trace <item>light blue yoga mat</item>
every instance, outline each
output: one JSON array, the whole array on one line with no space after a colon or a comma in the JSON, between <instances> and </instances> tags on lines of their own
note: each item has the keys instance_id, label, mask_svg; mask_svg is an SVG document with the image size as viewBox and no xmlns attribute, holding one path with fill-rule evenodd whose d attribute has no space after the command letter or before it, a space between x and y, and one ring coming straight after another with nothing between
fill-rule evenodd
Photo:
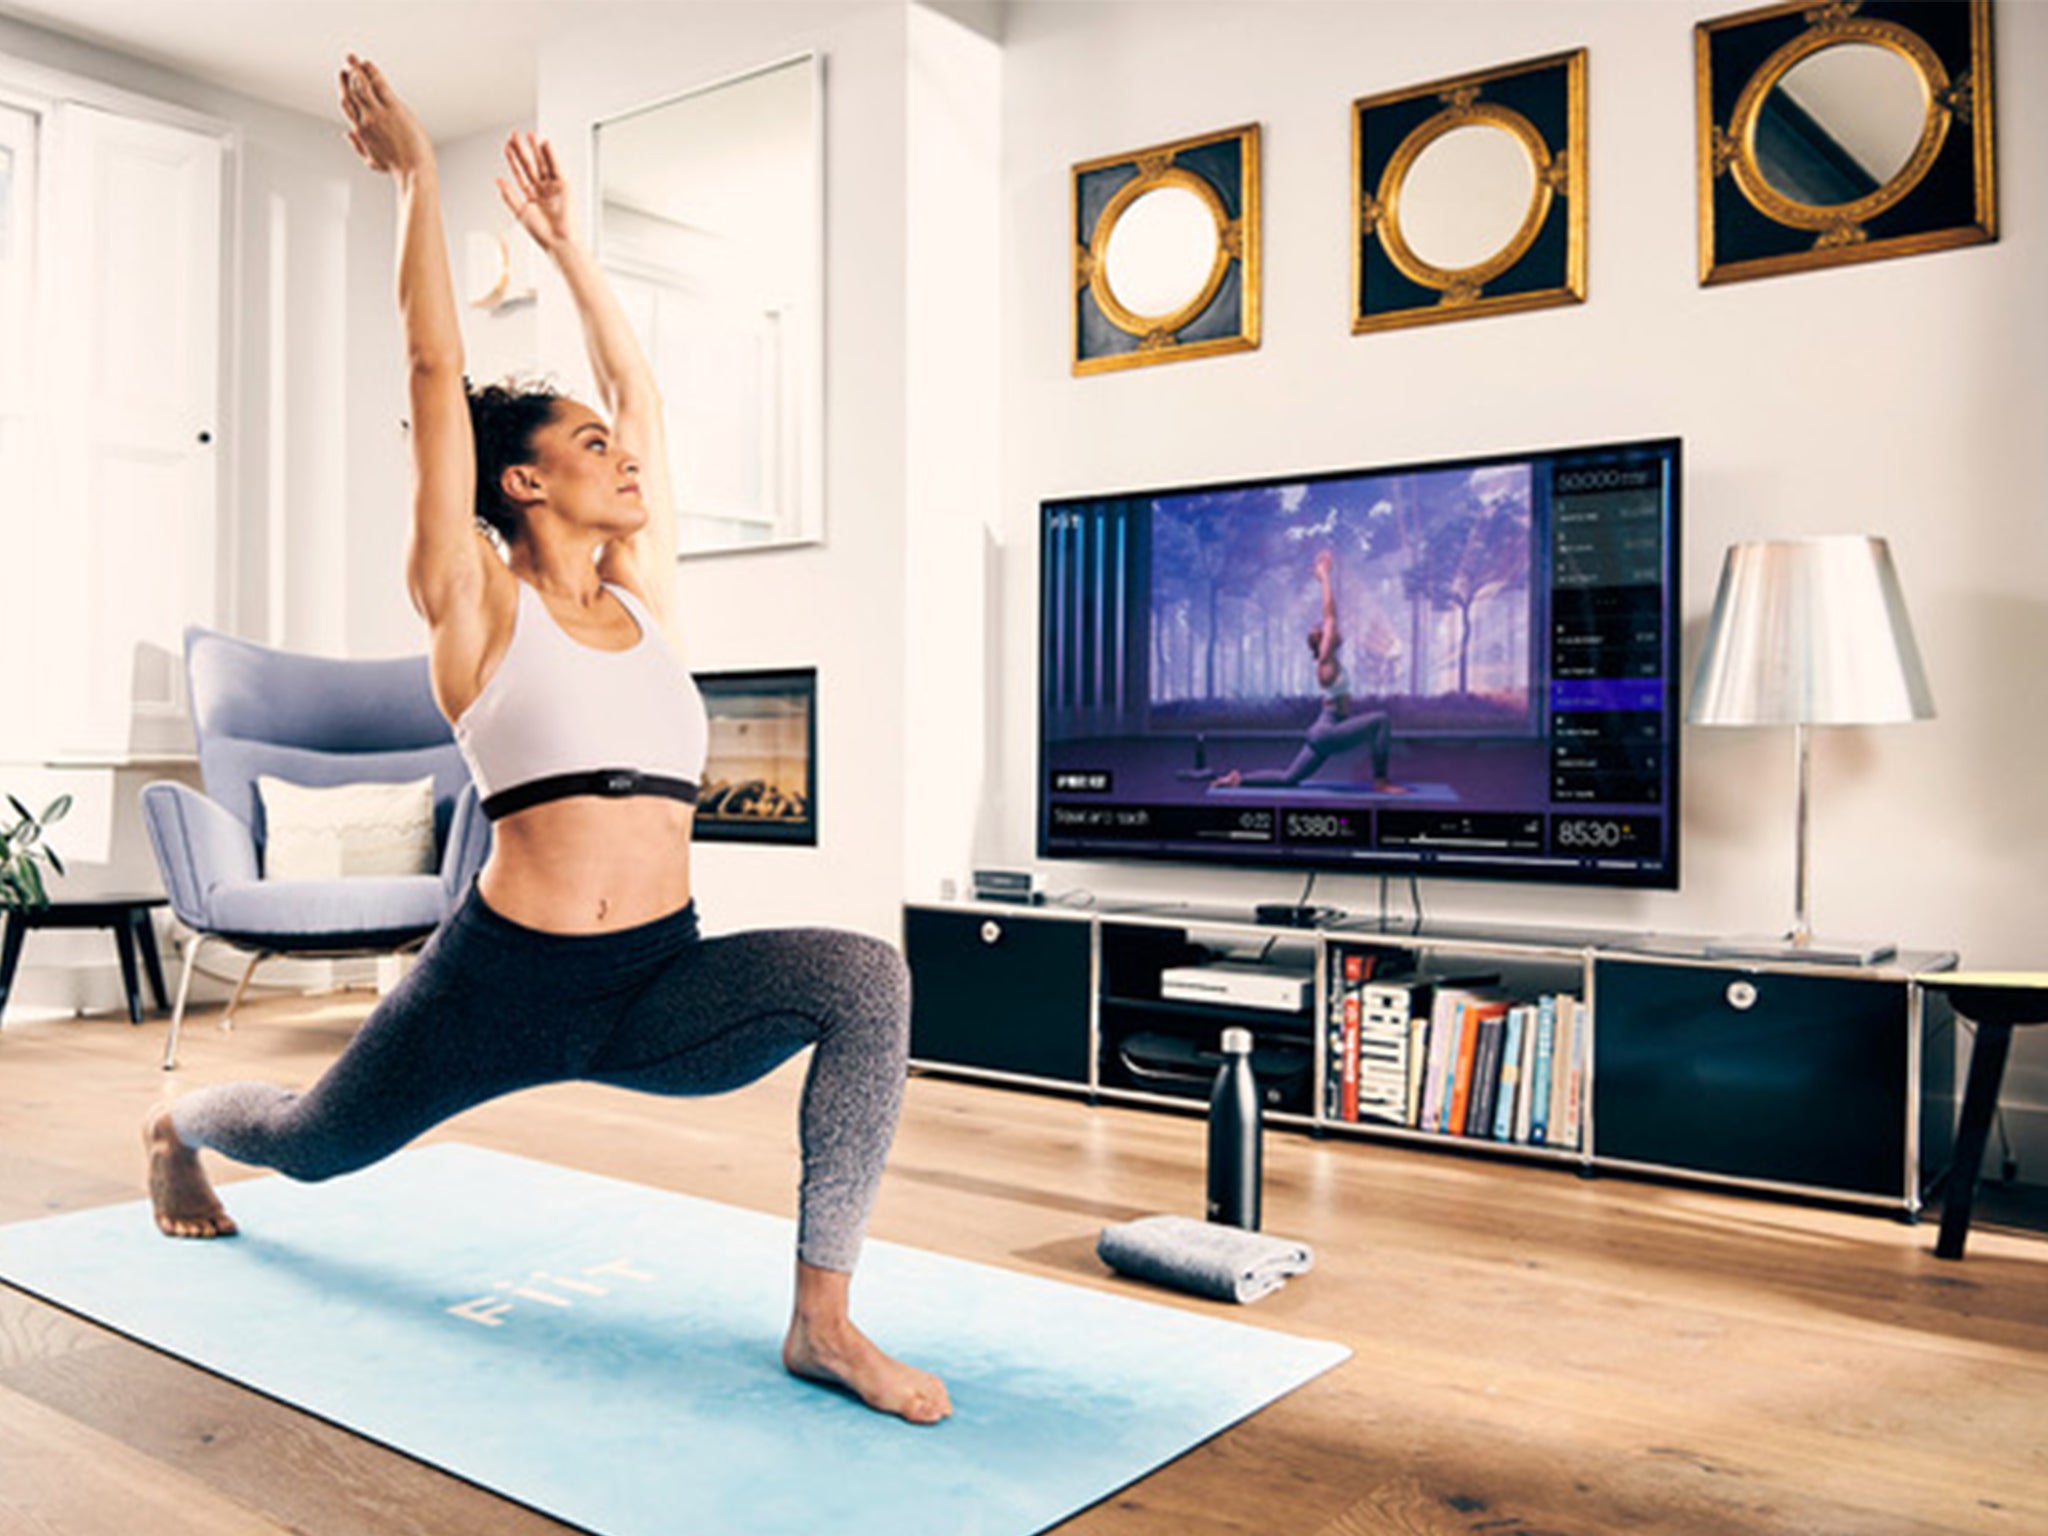
<instances>
[{"instance_id":1,"label":"light blue yoga mat","mask_svg":"<svg viewBox=\"0 0 2048 1536\"><path fill-rule=\"evenodd\" d=\"M1345 1347L873 1241L855 1281L855 1318L893 1353L945 1376L957 1413L940 1427L908 1426L783 1372L778 1353L788 1314L794 1237L787 1220L470 1147L447 1143L406 1152L365 1173L312 1187L266 1177L226 1191L242 1235L222 1242L173 1241L157 1235L144 1202L0 1227L0 1278L51 1302L550 1515L605 1536L864 1536L1023 1536L1067 1519L1342 1361Z\"/></svg>"}]
</instances>

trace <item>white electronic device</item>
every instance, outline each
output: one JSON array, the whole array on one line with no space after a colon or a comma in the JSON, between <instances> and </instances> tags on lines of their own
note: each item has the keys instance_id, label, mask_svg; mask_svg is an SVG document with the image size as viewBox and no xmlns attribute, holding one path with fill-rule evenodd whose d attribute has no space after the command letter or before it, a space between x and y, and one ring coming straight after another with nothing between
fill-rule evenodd
<instances>
[{"instance_id":1,"label":"white electronic device","mask_svg":"<svg viewBox=\"0 0 2048 1536\"><path fill-rule=\"evenodd\" d=\"M1277 964L1222 961L1201 965L1174 967L1161 972L1160 991L1163 1000L1199 1002L1298 1014L1309 1007L1313 986L1312 970Z\"/></svg>"}]
</instances>

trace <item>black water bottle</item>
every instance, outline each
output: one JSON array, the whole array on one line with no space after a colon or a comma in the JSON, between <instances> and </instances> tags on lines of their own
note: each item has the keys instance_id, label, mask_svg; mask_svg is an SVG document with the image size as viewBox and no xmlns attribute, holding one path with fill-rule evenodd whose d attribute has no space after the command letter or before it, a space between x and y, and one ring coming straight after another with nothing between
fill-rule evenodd
<instances>
[{"instance_id":1,"label":"black water bottle","mask_svg":"<svg viewBox=\"0 0 2048 1536\"><path fill-rule=\"evenodd\" d=\"M1262 1111L1260 1095L1251 1060L1254 1038L1250 1029L1232 1027L1222 1031L1221 1046L1225 1059L1217 1074L1211 1097L1209 1122L1207 1220L1256 1232L1261 1222L1262 1151Z\"/></svg>"}]
</instances>

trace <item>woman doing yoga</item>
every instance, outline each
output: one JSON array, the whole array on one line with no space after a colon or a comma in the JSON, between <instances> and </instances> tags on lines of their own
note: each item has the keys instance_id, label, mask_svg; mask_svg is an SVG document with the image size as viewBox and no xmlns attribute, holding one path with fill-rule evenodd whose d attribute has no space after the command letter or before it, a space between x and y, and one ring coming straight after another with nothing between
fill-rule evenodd
<instances>
[{"instance_id":1,"label":"woman doing yoga","mask_svg":"<svg viewBox=\"0 0 2048 1536\"><path fill-rule=\"evenodd\" d=\"M1343 638L1338 625L1330 551L1324 550L1315 555L1314 572L1322 591L1322 622L1306 636L1309 647L1316 657L1316 677L1323 701L1316 720L1308 727L1294 760L1283 770L1226 771L1211 779L1209 788L1262 787L1289 787L1301 784L1333 756L1363 745L1370 749L1373 790L1391 795L1404 792L1389 780L1392 734L1390 717L1382 711L1355 712L1349 699L1349 685L1342 659Z\"/></svg>"},{"instance_id":2,"label":"woman doing yoga","mask_svg":"<svg viewBox=\"0 0 2048 1536\"><path fill-rule=\"evenodd\" d=\"M789 1371L846 1388L876 1409L928 1424L952 1411L940 1379L885 1355L849 1319L849 1285L900 1107L907 1043L907 975L894 949L865 935L806 929L700 939L688 872L692 809L707 738L703 705L670 640L675 528L658 390L617 302L574 231L564 182L547 143L514 134L499 187L513 214L557 267L577 307L608 420L552 392L467 388L431 144L416 118L374 66L351 55L339 81L350 141L371 168L393 177L399 212L398 297L407 352L415 494L407 579L413 603L428 624L432 687L468 759L495 836L479 881L329 1070L303 1095L255 1082L201 1089L154 1113L147 1125L151 1192L159 1227L172 1237L225 1237L235 1230L198 1161L200 1149L311 1181L363 1168L470 1106L525 1087L581 1079L673 1096L713 1094L753 1082L807 1046L812 1052L799 1109L802 1153L794 1310L782 1353ZM479 520L501 535L504 557L483 535Z\"/></svg>"}]
</instances>

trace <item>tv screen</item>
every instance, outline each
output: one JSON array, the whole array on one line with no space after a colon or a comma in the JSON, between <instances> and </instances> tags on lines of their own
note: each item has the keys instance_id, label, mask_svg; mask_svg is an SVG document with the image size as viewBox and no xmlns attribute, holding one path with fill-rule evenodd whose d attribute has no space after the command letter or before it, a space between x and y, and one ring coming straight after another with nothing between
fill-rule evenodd
<instances>
[{"instance_id":1,"label":"tv screen","mask_svg":"<svg viewBox=\"0 0 2048 1536\"><path fill-rule=\"evenodd\" d=\"M1680 442L1667 439L1044 502L1041 523L1039 855L1669 888L1677 887Z\"/></svg>"}]
</instances>

